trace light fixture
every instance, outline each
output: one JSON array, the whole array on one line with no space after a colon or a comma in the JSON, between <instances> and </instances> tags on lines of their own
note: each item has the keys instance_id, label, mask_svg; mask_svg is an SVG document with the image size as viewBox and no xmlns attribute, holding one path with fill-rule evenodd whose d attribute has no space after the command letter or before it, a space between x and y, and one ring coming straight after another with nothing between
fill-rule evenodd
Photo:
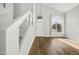
<instances>
[{"instance_id":1,"label":"light fixture","mask_svg":"<svg viewBox=\"0 0 79 59\"><path fill-rule=\"evenodd\" d=\"M41 2L40 5L40 12L38 12L37 20L38 19L43 19L43 17L41 9Z\"/></svg>"}]
</instances>

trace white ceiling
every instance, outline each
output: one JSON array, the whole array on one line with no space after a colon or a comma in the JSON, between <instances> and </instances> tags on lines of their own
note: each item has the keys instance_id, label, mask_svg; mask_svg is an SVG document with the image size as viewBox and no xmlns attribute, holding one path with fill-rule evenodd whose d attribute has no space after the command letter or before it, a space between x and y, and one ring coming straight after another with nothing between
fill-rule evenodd
<instances>
[{"instance_id":1,"label":"white ceiling","mask_svg":"<svg viewBox=\"0 0 79 59\"><path fill-rule=\"evenodd\" d=\"M52 8L65 13L66 12L79 5L78 3L45 3L45 5Z\"/></svg>"}]
</instances>

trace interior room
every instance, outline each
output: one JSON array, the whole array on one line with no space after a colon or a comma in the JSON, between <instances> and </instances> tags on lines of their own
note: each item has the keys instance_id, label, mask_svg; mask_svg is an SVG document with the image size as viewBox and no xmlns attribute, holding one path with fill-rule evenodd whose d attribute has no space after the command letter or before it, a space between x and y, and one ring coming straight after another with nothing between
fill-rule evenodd
<instances>
[{"instance_id":1,"label":"interior room","mask_svg":"<svg viewBox=\"0 0 79 59\"><path fill-rule=\"evenodd\" d=\"M79 55L79 27L78 29L79 23L79 3L0 3L0 55Z\"/></svg>"}]
</instances>

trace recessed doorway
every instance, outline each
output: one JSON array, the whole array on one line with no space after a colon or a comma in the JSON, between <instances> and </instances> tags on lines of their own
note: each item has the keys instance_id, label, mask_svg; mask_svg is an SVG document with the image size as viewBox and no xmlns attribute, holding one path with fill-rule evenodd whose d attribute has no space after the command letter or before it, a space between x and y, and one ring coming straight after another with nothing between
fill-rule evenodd
<instances>
[{"instance_id":1,"label":"recessed doorway","mask_svg":"<svg viewBox=\"0 0 79 59\"><path fill-rule=\"evenodd\" d=\"M50 35L56 37L63 37L64 35L64 15L56 14L58 15L51 15L51 20L50 24L51 22L50 27Z\"/></svg>"}]
</instances>

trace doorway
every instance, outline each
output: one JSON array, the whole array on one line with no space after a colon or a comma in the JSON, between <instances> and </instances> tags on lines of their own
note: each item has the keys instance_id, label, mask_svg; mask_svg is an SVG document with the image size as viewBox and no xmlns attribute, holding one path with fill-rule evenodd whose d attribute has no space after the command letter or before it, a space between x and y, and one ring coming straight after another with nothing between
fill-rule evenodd
<instances>
[{"instance_id":1,"label":"doorway","mask_svg":"<svg viewBox=\"0 0 79 59\"><path fill-rule=\"evenodd\" d=\"M54 37L63 37L64 35L64 15L56 14L58 15L51 15L50 28L50 35Z\"/></svg>"}]
</instances>

